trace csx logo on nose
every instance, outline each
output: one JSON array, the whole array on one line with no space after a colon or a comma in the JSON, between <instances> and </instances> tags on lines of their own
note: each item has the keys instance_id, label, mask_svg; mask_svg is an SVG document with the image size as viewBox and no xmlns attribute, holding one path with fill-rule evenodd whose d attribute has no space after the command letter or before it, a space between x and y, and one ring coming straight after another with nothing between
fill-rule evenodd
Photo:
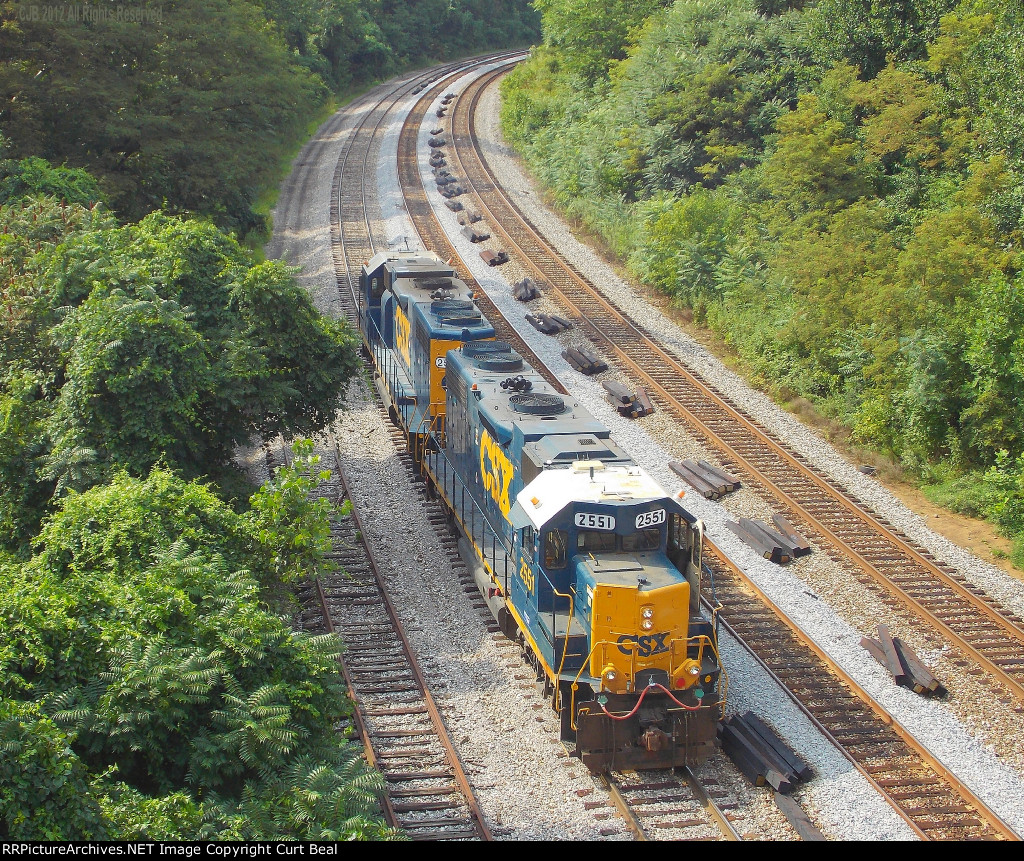
<instances>
[{"instance_id":1,"label":"csx logo on nose","mask_svg":"<svg viewBox=\"0 0 1024 861\"><path fill-rule=\"evenodd\" d=\"M669 632L663 632L649 635L623 635L618 638L617 644L620 651L626 655L632 655L634 646L639 657L646 657L668 651L669 647L665 642Z\"/></svg>"}]
</instances>

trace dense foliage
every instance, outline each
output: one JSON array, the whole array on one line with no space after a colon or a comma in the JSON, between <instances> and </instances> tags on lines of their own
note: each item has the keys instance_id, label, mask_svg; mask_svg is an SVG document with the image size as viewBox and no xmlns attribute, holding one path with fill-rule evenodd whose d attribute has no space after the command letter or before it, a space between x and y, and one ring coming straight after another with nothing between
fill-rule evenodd
<instances>
[{"instance_id":1,"label":"dense foliage","mask_svg":"<svg viewBox=\"0 0 1024 861\"><path fill-rule=\"evenodd\" d=\"M330 421L357 366L355 338L346 325L321 317L284 265L261 262L210 223L157 213L121 226L97 201L98 187L88 174L33 158L7 163L0 215L0 572L0 839L380 839L394 837L377 816L382 780L338 730L349 711L334 638L297 636L287 622L281 586L329 569L331 504L309 494L326 477L308 442L296 441L293 462L253 494L230 463L234 448L257 435L313 434Z\"/></svg>"},{"instance_id":2,"label":"dense foliage","mask_svg":"<svg viewBox=\"0 0 1024 861\"><path fill-rule=\"evenodd\" d=\"M207 214L220 226L242 234L265 229L264 220L254 207L261 192L276 181L280 161L300 139L330 93L350 90L414 64L530 41L539 34L536 17L525 0L425 0L398 3L387 0L104 0L87 4L37 4L0 0L0 129L10 142L10 158L38 157L88 171L97 178L107 200L120 216L134 220L156 209Z\"/></svg>"},{"instance_id":3,"label":"dense foliage","mask_svg":"<svg viewBox=\"0 0 1024 861\"><path fill-rule=\"evenodd\" d=\"M340 645L334 638L299 635L266 608L255 574L269 575L271 550L260 540L279 532L260 509L239 515L206 488L157 467L142 481L121 472L105 485L68 497L43 530L34 556L22 565L9 560L0 564L0 612L5 632L0 653L0 835L6 838L339 839L392 836L374 816L382 777L365 769L360 749L334 731L350 709L337 662ZM294 468L283 470L261 493L269 495L317 465L301 448ZM263 564L264 571L249 572L240 563Z\"/></svg>"},{"instance_id":4,"label":"dense foliage","mask_svg":"<svg viewBox=\"0 0 1024 861\"><path fill-rule=\"evenodd\" d=\"M356 370L355 339L347 325L321 317L285 266L277 262L255 263L238 243L209 224L153 213L138 223L119 226L99 210L43 198L29 198L0 207L1 306L7 318L0 345L0 517L13 528L0 539L15 551L33 533L48 500L70 488L82 489L123 468L139 478L159 462L189 477L224 474L234 447L256 435L309 434L323 427L341 404L342 385Z\"/></svg>"},{"instance_id":5,"label":"dense foliage","mask_svg":"<svg viewBox=\"0 0 1024 861\"><path fill-rule=\"evenodd\" d=\"M505 83L504 129L568 212L602 235L638 277L659 287L723 337L761 381L782 397L804 396L849 428L855 442L885 452L920 476L939 500L995 520L1009 535L1024 536L1024 285L1020 255L1024 178L1024 20L1018 3L951 0L760 2L756 0L694 0L601 7L616 19L588 43L595 7L577 0L543 0L544 44ZM587 42L590 53L567 50Z\"/></svg>"}]
</instances>

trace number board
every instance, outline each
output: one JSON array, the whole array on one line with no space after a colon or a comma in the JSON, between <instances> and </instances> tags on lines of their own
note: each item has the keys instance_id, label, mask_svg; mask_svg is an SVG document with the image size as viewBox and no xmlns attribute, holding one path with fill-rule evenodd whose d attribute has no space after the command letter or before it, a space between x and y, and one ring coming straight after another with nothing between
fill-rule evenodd
<instances>
[{"instance_id":1,"label":"number board","mask_svg":"<svg viewBox=\"0 0 1024 861\"><path fill-rule=\"evenodd\" d=\"M656 509L639 514L636 518L635 525L637 529L642 529L664 523L666 518L666 513L665 509Z\"/></svg>"},{"instance_id":2,"label":"number board","mask_svg":"<svg viewBox=\"0 0 1024 861\"><path fill-rule=\"evenodd\" d=\"M575 526L598 530L611 531L615 529L615 520L614 516L602 514L577 512L575 516Z\"/></svg>"}]
</instances>

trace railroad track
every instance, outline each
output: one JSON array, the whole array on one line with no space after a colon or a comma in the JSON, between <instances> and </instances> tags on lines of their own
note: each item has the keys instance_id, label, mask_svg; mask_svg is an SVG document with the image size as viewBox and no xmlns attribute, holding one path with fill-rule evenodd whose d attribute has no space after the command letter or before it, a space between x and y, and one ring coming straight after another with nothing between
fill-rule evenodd
<instances>
[{"instance_id":1,"label":"railroad track","mask_svg":"<svg viewBox=\"0 0 1024 861\"><path fill-rule=\"evenodd\" d=\"M333 549L328 556L340 565L341 572L309 584L299 595L305 606L299 622L303 627L337 633L347 645L341 666L356 708L353 721L363 741L368 762L383 773L387 787L383 806L386 820L415 840L491 840L491 835L379 575L372 550L364 539L358 511L354 507L351 517L335 520L331 526ZM340 313L356 323L355 291L359 264L375 252L370 225L370 212L375 193L366 181L380 127L394 106L415 88L424 88L466 68L466 63L457 63L400 79L386 94L362 98L356 106L362 117L344 141L333 175L330 218ZM302 170L285 193L279 221L285 232L297 221L302 202L308 199L314 171ZM337 503L352 498L342 471L340 454L335 443L320 453L325 464L333 464L332 481L316 491ZM345 123L340 113L322 128L320 133L301 153L296 167L314 166ZM283 463L288 451L282 448L277 458ZM278 465L268 449L268 466ZM269 253L279 255L284 247L274 247ZM478 595L480 609L487 606Z\"/></svg>"},{"instance_id":2,"label":"railroad track","mask_svg":"<svg viewBox=\"0 0 1024 861\"><path fill-rule=\"evenodd\" d=\"M598 346L615 357L667 409L720 453L725 468L740 473L781 509L814 543L854 566L861 580L878 584L1006 687L1015 698L1024 702L1024 620L971 585L953 567L940 563L845 488L820 475L807 462L661 346L657 338L616 306L601 290L563 260L536 231L525 214L495 184L473 126L473 115L481 94L499 73L480 76L455 103L451 123L461 177L479 201L491 227L525 268L549 288Z\"/></svg>"},{"instance_id":3,"label":"railroad track","mask_svg":"<svg viewBox=\"0 0 1024 861\"><path fill-rule=\"evenodd\" d=\"M360 106L368 105L365 115L345 141L333 172L330 208L331 246L341 312L353 325L357 325L357 298L360 266L377 252L380 241L372 235L371 212L377 209L375 185L376 168L372 156L378 144L380 127L398 102L419 87L434 91L474 66L490 62L505 54L497 54L466 63L448 64L425 74L402 79L386 95L378 96L375 104L365 99ZM428 98L424 96L416 103L422 118Z\"/></svg>"},{"instance_id":4,"label":"railroad track","mask_svg":"<svg viewBox=\"0 0 1024 861\"><path fill-rule=\"evenodd\" d=\"M398 152L399 178L407 211L425 247L443 259L452 261L458 277L474 290L480 310L494 326L497 339L507 342L535 368L559 393L568 394L567 390L555 374L551 372L514 328L505 318L466 268L437 218L421 181L419 151L417 146L419 129L437 92L444 87L437 86L417 103L406 119L399 139ZM452 147L442 148L449 153Z\"/></svg>"},{"instance_id":5,"label":"railroad track","mask_svg":"<svg viewBox=\"0 0 1024 861\"><path fill-rule=\"evenodd\" d=\"M720 620L728 631L752 653L811 721L855 766L923 840L1018 839L1016 834L904 727L820 649L725 556L715 549L711 566Z\"/></svg>"},{"instance_id":6,"label":"railroad track","mask_svg":"<svg viewBox=\"0 0 1024 861\"><path fill-rule=\"evenodd\" d=\"M351 515L331 520L332 551L326 556L340 567L338 573L312 581L297 591L304 608L298 622L303 629L340 635L346 647L340 662L355 708L353 719L370 765L382 771L387 787L383 804L386 821L414 840L448 841L492 839L467 778L380 577L372 548L365 540L360 515L353 504ZM331 469L332 479L320 485L312 495L339 504L352 498L340 467L341 459L334 443L319 452L322 464ZM268 467L278 465L268 451Z\"/></svg>"},{"instance_id":7,"label":"railroad track","mask_svg":"<svg viewBox=\"0 0 1024 861\"><path fill-rule=\"evenodd\" d=\"M719 785L705 786L687 767L670 771L646 771L601 775L617 808L636 838L642 840L704 841L718 839L737 841L742 839L726 810L735 808L737 804L731 793Z\"/></svg>"}]
</instances>

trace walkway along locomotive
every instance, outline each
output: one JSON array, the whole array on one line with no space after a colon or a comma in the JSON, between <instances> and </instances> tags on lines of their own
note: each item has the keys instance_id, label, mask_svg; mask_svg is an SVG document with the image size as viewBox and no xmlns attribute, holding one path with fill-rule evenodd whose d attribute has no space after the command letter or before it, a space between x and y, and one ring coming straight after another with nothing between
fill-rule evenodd
<instances>
[{"instance_id":1,"label":"walkway along locomotive","mask_svg":"<svg viewBox=\"0 0 1024 861\"><path fill-rule=\"evenodd\" d=\"M608 428L569 397L560 395L506 343L494 340L495 332L451 267L431 254L385 251L363 265L360 278L359 324L364 344L375 364L376 382L393 421L408 434L409 447L430 489L443 499L461 536L459 545L503 631L521 644L561 720L562 740L575 740L577 754L592 771L698 765L712 753L724 704L725 682L719 661L715 626L700 614L702 525L616 445Z\"/></svg>"}]
</instances>

